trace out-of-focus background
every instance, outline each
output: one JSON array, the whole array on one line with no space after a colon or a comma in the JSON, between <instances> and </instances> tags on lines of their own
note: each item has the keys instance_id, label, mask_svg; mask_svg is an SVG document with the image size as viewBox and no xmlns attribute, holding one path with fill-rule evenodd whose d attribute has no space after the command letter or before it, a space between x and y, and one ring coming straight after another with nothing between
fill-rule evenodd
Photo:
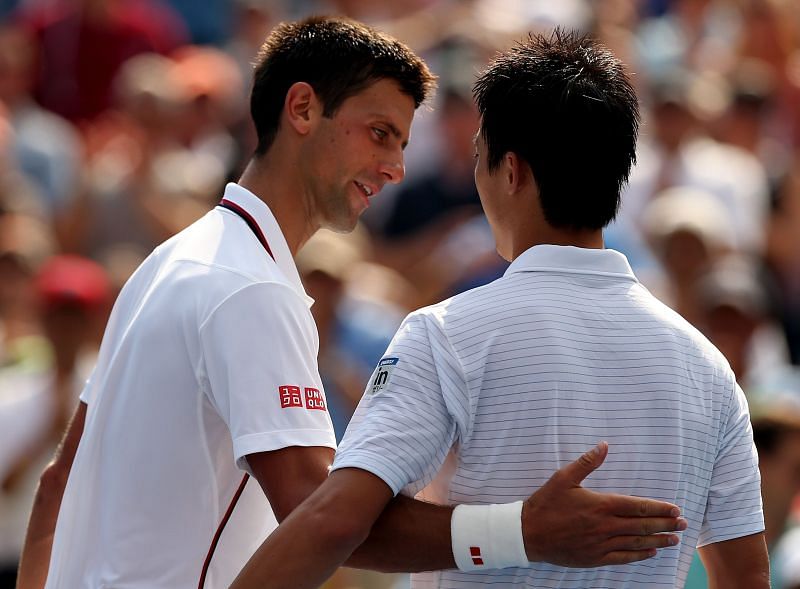
<instances>
[{"instance_id":1,"label":"out-of-focus background","mask_svg":"<svg viewBox=\"0 0 800 589\"><path fill-rule=\"evenodd\" d=\"M405 182L384 190L373 202L357 231L348 237L321 231L297 257L320 331L320 367L339 438L373 367L406 312L502 275L506 264L497 256L474 189L472 137L479 123L470 93L475 76L494 54L531 31L547 31L557 25L594 34L628 65L642 102L643 120L638 159L617 222L605 232L607 245L625 252L643 282L701 330L726 354L750 400L761 463L767 530L777 587L800 587L800 532L790 530L800 512L800 159L800 2L791 0L0 0L0 588L11 587L38 473L50 457L92 364L113 299L131 272L153 247L212 208L227 181L236 180L255 144L247 112L251 64L264 37L277 22L317 13L346 14L394 34L424 56L441 81L436 99L418 112L407 153ZM407 587L406 577L340 571L328 588ZM694 567L687 587L703 587L702 570Z\"/></svg>"}]
</instances>

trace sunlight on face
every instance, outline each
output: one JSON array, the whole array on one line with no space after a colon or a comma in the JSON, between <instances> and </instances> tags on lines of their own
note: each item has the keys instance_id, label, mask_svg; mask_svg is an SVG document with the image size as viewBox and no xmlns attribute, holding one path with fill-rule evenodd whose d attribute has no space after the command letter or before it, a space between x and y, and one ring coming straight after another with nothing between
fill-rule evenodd
<instances>
[{"instance_id":1,"label":"sunlight on face","mask_svg":"<svg viewBox=\"0 0 800 589\"><path fill-rule=\"evenodd\" d=\"M311 137L305 155L312 167L309 174L315 216L320 226L337 231L351 231L359 217L386 183L399 183L404 177L403 151L408 142L410 128L415 109L413 99L402 92L395 80L381 79L359 93L345 100L331 119L323 118L315 134Z\"/></svg>"}]
</instances>

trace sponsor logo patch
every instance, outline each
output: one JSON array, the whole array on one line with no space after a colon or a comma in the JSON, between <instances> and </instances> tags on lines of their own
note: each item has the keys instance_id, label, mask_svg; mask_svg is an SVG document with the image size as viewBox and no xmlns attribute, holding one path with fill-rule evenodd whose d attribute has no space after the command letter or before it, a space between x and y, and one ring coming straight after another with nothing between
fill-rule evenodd
<instances>
[{"instance_id":1,"label":"sponsor logo patch","mask_svg":"<svg viewBox=\"0 0 800 589\"><path fill-rule=\"evenodd\" d=\"M480 547L472 546L470 548L470 555L472 559L474 565L479 566L483 566L484 562L481 553Z\"/></svg>"},{"instance_id":2,"label":"sponsor logo patch","mask_svg":"<svg viewBox=\"0 0 800 589\"><path fill-rule=\"evenodd\" d=\"M303 407L303 404L300 387L292 385L284 385L279 387L279 391L281 406L282 409L293 407Z\"/></svg>"},{"instance_id":3,"label":"sponsor logo patch","mask_svg":"<svg viewBox=\"0 0 800 589\"><path fill-rule=\"evenodd\" d=\"M318 389L307 387L304 389L305 395L305 400L306 408L325 411L326 409L325 400L323 394Z\"/></svg>"},{"instance_id":4,"label":"sponsor logo patch","mask_svg":"<svg viewBox=\"0 0 800 589\"><path fill-rule=\"evenodd\" d=\"M393 357L387 357L380 361L371 379L368 391L374 395L385 388L388 384L392 373L399 361L399 358Z\"/></svg>"}]
</instances>

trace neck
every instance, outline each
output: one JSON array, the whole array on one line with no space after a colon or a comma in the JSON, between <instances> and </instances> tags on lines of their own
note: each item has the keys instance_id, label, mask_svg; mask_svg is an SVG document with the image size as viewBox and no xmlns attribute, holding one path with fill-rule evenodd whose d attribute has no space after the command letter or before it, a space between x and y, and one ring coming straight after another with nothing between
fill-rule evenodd
<instances>
[{"instance_id":1,"label":"neck","mask_svg":"<svg viewBox=\"0 0 800 589\"><path fill-rule=\"evenodd\" d=\"M510 262L528 249L536 245L552 245L571 246L592 249L604 249L604 244L602 230L568 230L555 228L545 223L541 223L532 228L528 223L526 227L519 227L508 232L508 245L505 249L510 253L507 258Z\"/></svg>"},{"instance_id":2,"label":"neck","mask_svg":"<svg viewBox=\"0 0 800 589\"><path fill-rule=\"evenodd\" d=\"M315 222L308 200L304 196L303 185L299 180L301 172L297 167L297 159L291 162L290 151L272 147L267 154L252 158L238 182L239 185L253 193L268 205L279 225L292 255L295 256L297 252L316 231L320 226Z\"/></svg>"}]
</instances>

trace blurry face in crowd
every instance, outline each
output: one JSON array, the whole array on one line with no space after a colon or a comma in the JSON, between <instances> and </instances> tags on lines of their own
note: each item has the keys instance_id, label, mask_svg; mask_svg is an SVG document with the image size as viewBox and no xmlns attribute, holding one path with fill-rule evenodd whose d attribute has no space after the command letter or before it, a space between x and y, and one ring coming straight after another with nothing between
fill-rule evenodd
<instances>
[{"instance_id":1,"label":"blurry face in crowd","mask_svg":"<svg viewBox=\"0 0 800 589\"><path fill-rule=\"evenodd\" d=\"M794 431L785 434L776 448L771 452L759 452L759 466L762 478L762 495L764 500L765 512L775 512L781 515L781 521L787 516L794 498L800 491L800 432ZM767 530L771 536L776 537L781 534L782 529Z\"/></svg>"},{"instance_id":2,"label":"blurry face in crowd","mask_svg":"<svg viewBox=\"0 0 800 589\"><path fill-rule=\"evenodd\" d=\"M354 228L359 217L386 182L399 183L404 176L403 150L407 142L415 108L413 99L402 92L394 80L382 79L344 101L331 119L323 117L304 145L300 163L305 169L313 216L321 226L337 231L349 231Z\"/></svg>"}]
</instances>

